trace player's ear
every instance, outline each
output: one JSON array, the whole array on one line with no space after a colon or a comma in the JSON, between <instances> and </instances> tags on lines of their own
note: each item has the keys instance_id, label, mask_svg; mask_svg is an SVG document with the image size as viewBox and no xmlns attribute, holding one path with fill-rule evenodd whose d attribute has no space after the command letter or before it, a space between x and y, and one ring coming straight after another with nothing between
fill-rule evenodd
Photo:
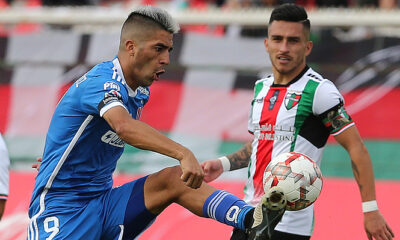
<instances>
[{"instance_id":1,"label":"player's ear","mask_svg":"<svg viewBox=\"0 0 400 240\"><path fill-rule=\"evenodd\" d=\"M268 37L264 39L264 45L267 52L268 52Z\"/></svg>"},{"instance_id":2,"label":"player's ear","mask_svg":"<svg viewBox=\"0 0 400 240\"><path fill-rule=\"evenodd\" d=\"M313 47L313 42L312 41L308 41L306 44L306 51L305 55L308 56L310 54Z\"/></svg>"},{"instance_id":3,"label":"player's ear","mask_svg":"<svg viewBox=\"0 0 400 240\"><path fill-rule=\"evenodd\" d=\"M135 52L135 42L131 40L127 40L126 42L125 40L125 48L127 52L129 55L130 56L134 56Z\"/></svg>"}]
</instances>

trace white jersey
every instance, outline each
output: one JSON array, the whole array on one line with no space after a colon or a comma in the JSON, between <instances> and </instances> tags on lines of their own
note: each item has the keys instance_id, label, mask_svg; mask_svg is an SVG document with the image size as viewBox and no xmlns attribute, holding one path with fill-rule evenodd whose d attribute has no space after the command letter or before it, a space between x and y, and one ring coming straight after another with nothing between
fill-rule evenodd
<instances>
[{"instance_id":1,"label":"white jersey","mask_svg":"<svg viewBox=\"0 0 400 240\"><path fill-rule=\"evenodd\" d=\"M8 152L4 141L0 133L0 199L6 199L7 201L9 190L9 166L10 164Z\"/></svg>"},{"instance_id":2,"label":"white jersey","mask_svg":"<svg viewBox=\"0 0 400 240\"><path fill-rule=\"evenodd\" d=\"M273 84L275 78L271 75L255 83L255 92L248 124L248 131L254 135L252 147L251 161L248 168L249 177L244 189L245 195L245 201L254 206L264 193L262 181L264 171L270 160L281 153L293 151L302 153L308 156L320 165L322 155L324 147L330 134L337 135L345 129L354 124L351 119L346 113L343 106L344 99L332 82L324 78L307 66L300 75L284 86ZM300 211L286 211L281 221L275 229L284 232L308 236L312 235L313 221L313 205Z\"/></svg>"}]
</instances>

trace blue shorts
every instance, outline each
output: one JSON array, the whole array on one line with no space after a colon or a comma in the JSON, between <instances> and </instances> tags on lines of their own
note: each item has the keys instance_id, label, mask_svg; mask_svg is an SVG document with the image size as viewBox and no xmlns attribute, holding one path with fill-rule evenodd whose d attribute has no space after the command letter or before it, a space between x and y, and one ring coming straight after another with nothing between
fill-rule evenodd
<instances>
[{"instance_id":1,"label":"blue shorts","mask_svg":"<svg viewBox=\"0 0 400 240\"><path fill-rule=\"evenodd\" d=\"M46 199L44 202L45 207L40 208L39 199L34 200L31 205L29 211L31 219L28 229L28 240L41 239L46 240L67 239L106 240L133 239L145 230L154 220L156 216L147 210L144 203L144 195L143 188L147 176L117 187L113 188L97 197L85 202L82 206L76 205L72 207L67 203L68 199L66 199L66 204L51 202L51 196L46 207Z\"/></svg>"}]
</instances>

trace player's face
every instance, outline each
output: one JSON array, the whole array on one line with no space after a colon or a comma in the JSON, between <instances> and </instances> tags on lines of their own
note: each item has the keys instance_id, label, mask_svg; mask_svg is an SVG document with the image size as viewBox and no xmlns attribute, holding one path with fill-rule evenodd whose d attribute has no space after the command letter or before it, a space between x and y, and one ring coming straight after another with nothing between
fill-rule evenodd
<instances>
[{"instance_id":1,"label":"player's face","mask_svg":"<svg viewBox=\"0 0 400 240\"><path fill-rule=\"evenodd\" d=\"M303 70L306 65L306 57L310 54L312 47L312 42L307 39L308 32L303 27L301 23L282 21L273 21L270 25L268 31L268 37L265 41L265 46L269 54L274 71L282 75L293 78L299 74Z\"/></svg>"},{"instance_id":2,"label":"player's face","mask_svg":"<svg viewBox=\"0 0 400 240\"><path fill-rule=\"evenodd\" d=\"M165 66L170 63L170 51L172 50L173 40L173 35L167 31L163 30L158 30L153 33L149 35L146 39L137 43L132 64L132 76L137 86L149 86L155 81L159 80L160 75L165 72Z\"/></svg>"}]
</instances>

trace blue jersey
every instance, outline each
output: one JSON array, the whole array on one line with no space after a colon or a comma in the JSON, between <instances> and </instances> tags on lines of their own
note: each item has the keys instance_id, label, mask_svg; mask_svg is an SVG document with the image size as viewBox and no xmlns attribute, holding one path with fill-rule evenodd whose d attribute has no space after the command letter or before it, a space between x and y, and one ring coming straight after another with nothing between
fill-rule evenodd
<instances>
[{"instance_id":1,"label":"blue jersey","mask_svg":"<svg viewBox=\"0 0 400 240\"><path fill-rule=\"evenodd\" d=\"M95 197L112 188L112 174L115 169L117 161L123 152L125 144L102 117L105 112L114 106L123 106L134 119L139 119L141 111L149 97L149 89L143 87L133 90L126 84L118 58L112 61L104 62L96 66L73 84L60 101L55 111L47 134L42 163L36 181L32 201L36 199L42 194L43 199L50 196L54 199L60 200L65 199L69 203L77 203Z\"/></svg>"}]
</instances>

